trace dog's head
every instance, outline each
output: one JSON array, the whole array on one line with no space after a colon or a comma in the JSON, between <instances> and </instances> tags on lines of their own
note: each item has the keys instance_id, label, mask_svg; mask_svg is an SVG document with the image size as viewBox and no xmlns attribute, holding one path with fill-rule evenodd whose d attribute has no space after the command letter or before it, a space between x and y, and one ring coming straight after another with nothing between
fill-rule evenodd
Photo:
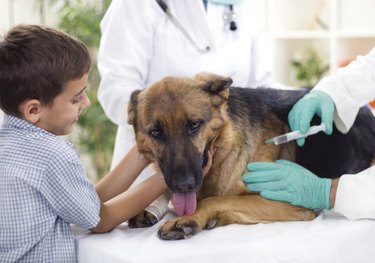
<instances>
[{"instance_id":1,"label":"dog's head","mask_svg":"<svg viewBox=\"0 0 375 263\"><path fill-rule=\"evenodd\" d=\"M206 73L201 73L192 78L167 77L155 83L146 89L133 92L128 110L129 124L133 125L139 150L148 159L156 165L164 175L166 183L173 193L172 201L178 214L191 214L195 212L196 200L196 192L201 188L203 177L202 172L207 160L207 151L218 135L226 122L226 104L229 94L229 87L232 83L232 79Z\"/></svg>"}]
</instances>

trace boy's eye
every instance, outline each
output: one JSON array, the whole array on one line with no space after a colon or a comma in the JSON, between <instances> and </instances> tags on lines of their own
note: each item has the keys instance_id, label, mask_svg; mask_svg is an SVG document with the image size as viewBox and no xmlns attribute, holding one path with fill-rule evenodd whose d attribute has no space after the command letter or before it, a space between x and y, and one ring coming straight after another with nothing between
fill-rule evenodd
<instances>
[{"instance_id":1,"label":"boy's eye","mask_svg":"<svg viewBox=\"0 0 375 263\"><path fill-rule=\"evenodd\" d=\"M75 104L81 102L83 99L83 94L80 95L72 100L72 103Z\"/></svg>"}]
</instances>

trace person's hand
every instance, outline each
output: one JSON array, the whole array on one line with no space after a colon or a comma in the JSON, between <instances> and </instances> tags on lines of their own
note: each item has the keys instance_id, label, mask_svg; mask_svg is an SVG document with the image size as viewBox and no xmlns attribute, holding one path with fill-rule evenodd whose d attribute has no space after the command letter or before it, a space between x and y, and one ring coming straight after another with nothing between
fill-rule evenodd
<instances>
[{"instance_id":1,"label":"person's hand","mask_svg":"<svg viewBox=\"0 0 375 263\"><path fill-rule=\"evenodd\" d=\"M250 163L246 166L250 172L243 175L243 179L248 189L254 192L259 192L262 197L269 199L287 202L294 205L312 209L330 209L330 191L332 179L320 178L305 168L295 163L284 160L278 160L274 162L258 162Z\"/></svg>"},{"instance_id":2,"label":"person's hand","mask_svg":"<svg viewBox=\"0 0 375 263\"><path fill-rule=\"evenodd\" d=\"M323 122L326 128L325 132L328 136L332 134L333 126L334 102L329 95L321 91L317 90L313 90L305 95L294 105L292 109L289 113L288 119L291 130L294 131L299 130L303 135L307 132L310 127L311 120L315 114L321 117L322 124ZM296 139L299 146L303 146L305 142L305 138Z\"/></svg>"},{"instance_id":3,"label":"person's hand","mask_svg":"<svg viewBox=\"0 0 375 263\"><path fill-rule=\"evenodd\" d=\"M203 176L205 177L208 173L212 166L212 162L213 156L216 150L213 146L214 145L211 145L209 150L208 151L208 157L206 165L203 168Z\"/></svg>"}]
</instances>

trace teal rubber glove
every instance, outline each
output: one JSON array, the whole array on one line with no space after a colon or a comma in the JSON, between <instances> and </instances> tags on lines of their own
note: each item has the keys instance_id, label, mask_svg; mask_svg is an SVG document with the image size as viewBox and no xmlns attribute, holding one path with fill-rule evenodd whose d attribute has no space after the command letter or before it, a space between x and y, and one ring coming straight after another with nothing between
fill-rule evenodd
<instances>
[{"instance_id":1,"label":"teal rubber glove","mask_svg":"<svg viewBox=\"0 0 375 263\"><path fill-rule=\"evenodd\" d=\"M246 166L250 172L243 175L243 179L248 189L254 192L260 192L260 194L263 198L287 202L294 205L312 209L330 209L330 192L332 181L332 179L320 178L305 168L295 163L284 160L278 160L274 162L256 162L250 163Z\"/></svg>"},{"instance_id":2,"label":"teal rubber glove","mask_svg":"<svg viewBox=\"0 0 375 263\"><path fill-rule=\"evenodd\" d=\"M322 91L317 90L313 90L305 95L294 105L292 109L289 113L288 119L291 130L295 131L299 130L302 134L306 133L310 127L311 121L315 114L321 118L321 122L325 124L326 128L325 133L328 135L332 135L333 125L334 103L330 96ZM301 138L297 140L298 146L303 146L305 142L305 138Z\"/></svg>"}]
</instances>

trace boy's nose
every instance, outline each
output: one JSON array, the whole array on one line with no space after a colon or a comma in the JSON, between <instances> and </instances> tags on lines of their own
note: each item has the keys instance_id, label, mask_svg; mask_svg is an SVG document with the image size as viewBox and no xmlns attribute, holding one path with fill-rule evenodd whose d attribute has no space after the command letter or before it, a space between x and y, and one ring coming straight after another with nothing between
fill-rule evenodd
<instances>
[{"instance_id":1,"label":"boy's nose","mask_svg":"<svg viewBox=\"0 0 375 263\"><path fill-rule=\"evenodd\" d=\"M82 104L82 109L84 109L88 108L91 104L90 100L86 93L85 94L84 93L85 97Z\"/></svg>"}]
</instances>

